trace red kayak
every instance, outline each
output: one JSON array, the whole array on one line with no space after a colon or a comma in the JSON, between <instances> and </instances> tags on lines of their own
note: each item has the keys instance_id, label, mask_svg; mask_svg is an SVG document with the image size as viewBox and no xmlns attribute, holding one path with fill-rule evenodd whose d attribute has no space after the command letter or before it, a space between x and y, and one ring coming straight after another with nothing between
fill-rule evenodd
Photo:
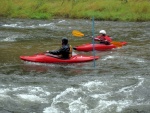
<instances>
[{"instance_id":1,"label":"red kayak","mask_svg":"<svg viewBox=\"0 0 150 113\"><path fill-rule=\"evenodd\" d=\"M95 60L99 59L99 56L89 56L77 55L73 56L69 59L64 59L58 58L45 54L36 54L38 55L26 56L20 56L20 59L26 61L34 62L45 63L78 63L92 61L95 59Z\"/></svg>"},{"instance_id":2,"label":"red kayak","mask_svg":"<svg viewBox=\"0 0 150 113\"><path fill-rule=\"evenodd\" d=\"M111 50L115 48L116 48L118 47L113 44L109 45L101 44L94 44L94 47L93 44L89 43L88 44L84 44L79 46L74 47L73 49L79 51L85 51L83 52L93 51L93 46L95 50L100 51L104 51ZM125 42L121 42L122 45L126 45L128 43Z\"/></svg>"}]
</instances>

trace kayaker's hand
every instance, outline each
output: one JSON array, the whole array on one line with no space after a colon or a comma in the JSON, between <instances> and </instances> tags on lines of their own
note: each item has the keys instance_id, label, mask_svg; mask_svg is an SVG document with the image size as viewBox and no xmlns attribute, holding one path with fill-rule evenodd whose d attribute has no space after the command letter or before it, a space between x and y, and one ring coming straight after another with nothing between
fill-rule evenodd
<instances>
[{"instance_id":1,"label":"kayaker's hand","mask_svg":"<svg viewBox=\"0 0 150 113\"><path fill-rule=\"evenodd\" d=\"M47 53L51 52L47 50L46 53Z\"/></svg>"}]
</instances>

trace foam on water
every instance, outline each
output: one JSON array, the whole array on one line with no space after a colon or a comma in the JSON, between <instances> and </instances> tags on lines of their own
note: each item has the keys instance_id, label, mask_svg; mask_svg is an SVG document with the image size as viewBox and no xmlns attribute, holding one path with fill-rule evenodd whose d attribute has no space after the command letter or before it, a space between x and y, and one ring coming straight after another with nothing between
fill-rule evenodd
<instances>
[{"instance_id":1,"label":"foam on water","mask_svg":"<svg viewBox=\"0 0 150 113\"><path fill-rule=\"evenodd\" d=\"M139 77L135 77L138 78L138 82L139 80L138 85L137 83L135 87L135 85L131 85L126 87L124 87L120 89L119 89L118 93L126 93L128 95L129 93L129 95L137 88L141 86L142 86L143 82L144 82L144 78L137 76Z\"/></svg>"},{"instance_id":2,"label":"foam on water","mask_svg":"<svg viewBox=\"0 0 150 113\"><path fill-rule=\"evenodd\" d=\"M7 38L0 40L3 42L12 42L16 41L17 37L18 38L20 37L17 35L12 35L14 36L5 37Z\"/></svg>"},{"instance_id":3,"label":"foam on water","mask_svg":"<svg viewBox=\"0 0 150 113\"><path fill-rule=\"evenodd\" d=\"M107 55L109 56L105 56L102 60L106 60L110 59L121 58L134 61L137 62L145 62L144 59L132 57L127 56L113 55Z\"/></svg>"},{"instance_id":4,"label":"foam on water","mask_svg":"<svg viewBox=\"0 0 150 113\"><path fill-rule=\"evenodd\" d=\"M107 56L100 60L106 60L115 58L115 56L111 56L109 55Z\"/></svg>"},{"instance_id":5,"label":"foam on water","mask_svg":"<svg viewBox=\"0 0 150 113\"><path fill-rule=\"evenodd\" d=\"M52 26L56 25L53 23L49 23L47 24L39 24L39 27L43 27Z\"/></svg>"},{"instance_id":6,"label":"foam on water","mask_svg":"<svg viewBox=\"0 0 150 113\"><path fill-rule=\"evenodd\" d=\"M17 27L17 24L5 24L1 26L8 27Z\"/></svg>"},{"instance_id":7,"label":"foam on water","mask_svg":"<svg viewBox=\"0 0 150 113\"><path fill-rule=\"evenodd\" d=\"M0 111L4 113L3 109L14 112L34 113L38 112L49 113L115 113L138 112L144 112L148 113L150 104L149 93L150 93L149 70L149 22L144 23L138 22L139 23L125 22L110 22L96 21L96 33L98 34L100 28L108 28L109 25L108 34L116 38L112 40L124 41L128 42L127 46L109 51L95 53L102 58L96 61L96 68L93 68L93 62L76 64L52 64L30 63L24 63L20 62L19 56L25 54L34 54L35 51L42 51L48 48L56 48L62 36L66 36L69 38L72 45L78 45L92 41L85 37L81 38L76 38L72 37L71 32L73 29L77 29L87 35L91 35L90 26L91 28L91 21L85 20L80 20L72 19L74 20L64 19L44 20L22 19L2 19L1 24L0 38L1 46L1 56L1 63L0 70L1 68L0 81L0 107L3 107ZM81 54L91 54L89 53L81 52Z\"/></svg>"},{"instance_id":8,"label":"foam on water","mask_svg":"<svg viewBox=\"0 0 150 113\"><path fill-rule=\"evenodd\" d=\"M15 96L19 97L17 98L24 99L26 101L30 101L34 102L38 101L42 103L48 103L48 101L46 99L42 98L38 97L40 96L33 95L23 94L19 94Z\"/></svg>"},{"instance_id":9,"label":"foam on water","mask_svg":"<svg viewBox=\"0 0 150 113\"><path fill-rule=\"evenodd\" d=\"M0 99L9 98L7 97L14 99L12 98L14 97L10 97L9 94L10 93L14 93L15 97L16 97L20 100L22 101L26 101L30 102L28 101L34 102L39 101L37 102L44 103L48 103L48 101L45 97L49 96L50 94L50 92L45 91L43 88L39 87L30 87L32 86L26 87L18 87L8 86L10 87L14 87L12 88L7 88L7 89L5 88L0 90Z\"/></svg>"},{"instance_id":10,"label":"foam on water","mask_svg":"<svg viewBox=\"0 0 150 113\"><path fill-rule=\"evenodd\" d=\"M79 98L78 99L74 101L69 104L69 111L72 113L88 113L88 109L87 111L88 107L85 103L82 102L82 98L81 97Z\"/></svg>"},{"instance_id":11,"label":"foam on water","mask_svg":"<svg viewBox=\"0 0 150 113\"><path fill-rule=\"evenodd\" d=\"M82 90L78 89L72 88L67 88L65 91L56 96L53 100L54 104L56 102L57 104L57 101L61 101L64 102L69 103L73 101L74 101L74 99L70 99L72 98L72 95L77 95L78 92ZM70 98L68 98L69 96Z\"/></svg>"},{"instance_id":12,"label":"foam on water","mask_svg":"<svg viewBox=\"0 0 150 113\"><path fill-rule=\"evenodd\" d=\"M114 87L120 87L120 84L116 84L116 83L121 80L119 79L115 81L100 81L96 80L94 81L90 81L82 84L81 83L79 88L68 88L64 91L54 97L51 106L44 109L43 113L53 113L51 112L58 113L61 111L63 113L65 113L66 112L64 108L61 106L59 105L65 104L67 108L68 112L73 113L96 113L100 111L102 112L100 113L113 112L122 112L124 109L129 107L130 106L134 106L139 105L139 103L132 100L132 96L137 88L141 87L144 81L145 80L141 77L137 77L133 78L132 77L126 78L122 77L122 82L123 87L115 91L113 91ZM136 84L127 86L126 85L124 86L123 84L126 84L125 80L129 81L128 80L132 79L130 80L134 79L139 81ZM88 104L87 102L88 99L95 100L92 109L91 108L92 105ZM118 99L117 95L123 98ZM143 98L139 98L140 101ZM112 86L109 85L112 84ZM95 107L94 105L95 103Z\"/></svg>"},{"instance_id":13,"label":"foam on water","mask_svg":"<svg viewBox=\"0 0 150 113\"><path fill-rule=\"evenodd\" d=\"M58 21L58 23L62 23L67 21L65 20L62 20Z\"/></svg>"},{"instance_id":14,"label":"foam on water","mask_svg":"<svg viewBox=\"0 0 150 113\"><path fill-rule=\"evenodd\" d=\"M30 21L28 23L24 22L16 22L12 24L3 24L2 27L11 28L22 28L20 29L24 28L27 29L25 28L29 29L28 28L32 29L39 28L46 28L55 29L59 27L55 25L57 24L66 22L66 20L61 20L57 22L49 22L51 23L47 22L49 21L45 22L38 23Z\"/></svg>"},{"instance_id":15,"label":"foam on water","mask_svg":"<svg viewBox=\"0 0 150 113\"><path fill-rule=\"evenodd\" d=\"M25 25L11 24L5 24L1 26L5 27L9 27L12 28L10 27L17 28L32 28L45 27L50 26L54 27L54 23L47 23L49 24L45 24L31 25Z\"/></svg>"}]
</instances>

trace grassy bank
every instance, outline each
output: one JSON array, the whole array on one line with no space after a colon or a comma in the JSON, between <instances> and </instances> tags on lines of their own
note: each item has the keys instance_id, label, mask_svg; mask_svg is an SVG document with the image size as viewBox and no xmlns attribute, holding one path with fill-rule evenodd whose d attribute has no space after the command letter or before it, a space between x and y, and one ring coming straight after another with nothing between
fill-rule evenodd
<instances>
[{"instance_id":1,"label":"grassy bank","mask_svg":"<svg viewBox=\"0 0 150 113\"><path fill-rule=\"evenodd\" d=\"M94 0L94 2L91 0L0 0L0 16L3 17L23 18L45 19L50 19L54 17L76 18L84 18L88 19L92 17L93 15L97 20L101 20L124 21L150 21L150 0Z\"/></svg>"}]
</instances>

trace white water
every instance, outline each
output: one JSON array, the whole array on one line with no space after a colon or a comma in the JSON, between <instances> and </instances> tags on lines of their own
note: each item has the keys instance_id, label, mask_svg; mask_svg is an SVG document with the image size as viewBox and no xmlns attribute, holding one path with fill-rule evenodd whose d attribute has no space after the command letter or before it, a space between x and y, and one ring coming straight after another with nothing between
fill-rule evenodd
<instances>
[{"instance_id":1,"label":"white water","mask_svg":"<svg viewBox=\"0 0 150 113\"><path fill-rule=\"evenodd\" d=\"M67 36L72 46L90 42L91 41L88 37L79 38L73 37L71 33L74 28L88 35L91 35L91 20L77 20L57 19L49 21L43 20L10 19L2 19L0 26L0 99L0 112L5 113L144 113L149 113L150 109L150 101L149 97L150 93L150 79L149 75L150 71L149 50L149 38L150 22L144 22L140 23L132 22L123 22L95 21L95 34L97 34L100 29L106 29L108 33L113 37L113 40L122 41L128 41L127 45L115 50L103 52L96 51L96 55L100 56L100 59L96 61L96 68L93 67L93 62L74 64L47 64L23 62L19 58L20 55L30 55L42 52L51 49L55 49L60 47L61 37ZM73 51L77 54L91 55L93 52L81 52Z\"/></svg>"}]
</instances>

